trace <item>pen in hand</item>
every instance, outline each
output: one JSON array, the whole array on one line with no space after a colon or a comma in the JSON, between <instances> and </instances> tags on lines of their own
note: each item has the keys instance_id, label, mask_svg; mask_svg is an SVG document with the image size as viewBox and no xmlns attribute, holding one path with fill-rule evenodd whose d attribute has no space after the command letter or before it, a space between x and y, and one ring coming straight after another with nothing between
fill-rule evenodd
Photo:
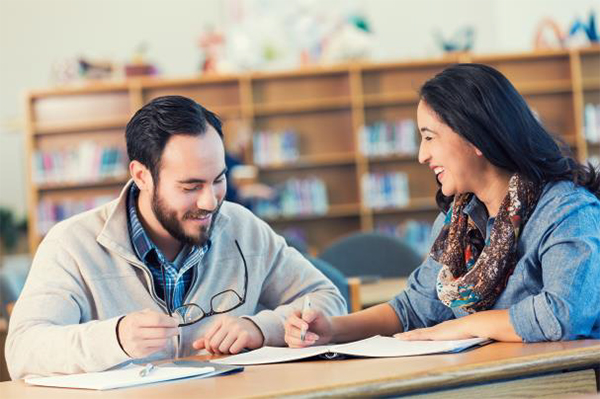
<instances>
[{"instance_id":1,"label":"pen in hand","mask_svg":"<svg viewBox=\"0 0 600 399\"><path fill-rule=\"evenodd\" d=\"M308 295L305 295L303 305L301 317L304 319L305 316L311 306L310 300ZM303 342L305 340L306 330L307 329L303 328L301 330L301 335L300 337Z\"/></svg>"},{"instance_id":2,"label":"pen in hand","mask_svg":"<svg viewBox=\"0 0 600 399\"><path fill-rule=\"evenodd\" d=\"M148 362L142 370L140 370L139 375L141 377L145 377L149 375L155 367L154 364Z\"/></svg>"}]
</instances>

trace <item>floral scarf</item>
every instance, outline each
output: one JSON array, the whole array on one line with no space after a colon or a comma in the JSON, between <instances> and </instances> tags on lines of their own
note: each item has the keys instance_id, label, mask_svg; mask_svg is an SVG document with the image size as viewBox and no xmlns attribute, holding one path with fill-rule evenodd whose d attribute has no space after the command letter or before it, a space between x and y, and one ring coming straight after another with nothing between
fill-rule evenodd
<instances>
[{"instance_id":1,"label":"floral scarf","mask_svg":"<svg viewBox=\"0 0 600 399\"><path fill-rule=\"evenodd\" d=\"M472 219L462 211L471 200L474 194L462 194L456 196L452 205L446 216L445 224L433 245L430 256L442 265L437 280L437 291L439 299L450 308L461 308L470 313L491 308L505 288L517 262L516 249L520 233L536 205L541 193L540 187L515 174L510 178L508 192L502 202L490 233L489 240L485 241Z\"/></svg>"}]
</instances>

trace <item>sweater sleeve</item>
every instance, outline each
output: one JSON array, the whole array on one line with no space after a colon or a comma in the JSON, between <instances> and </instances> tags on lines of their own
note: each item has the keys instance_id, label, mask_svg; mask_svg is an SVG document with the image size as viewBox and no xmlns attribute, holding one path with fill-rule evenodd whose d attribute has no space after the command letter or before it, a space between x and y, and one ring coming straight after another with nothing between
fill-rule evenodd
<instances>
[{"instance_id":1,"label":"sweater sleeve","mask_svg":"<svg viewBox=\"0 0 600 399\"><path fill-rule=\"evenodd\" d=\"M342 315L347 313L347 306L344 299L337 288L303 256L295 249L287 245L284 239L276 234L265 223L264 227L269 242L265 258L268 267L266 278L262 286L259 302L265 309L253 316L248 316L260 329L265 339L264 345L281 346L285 345L284 338L284 323L288 315L297 309L301 309L304 296L310 294L311 306L330 316Z\"/></svg>"},{"instance_id":2,"label":"sweater sleeve","mask_svg":"<svg viewBox=\"0 0 600 399\"><path fill-rule=\"evenodd\" d=\"M76 264L59 242L47 238L39 246L23 291L16 303L11 317L6 345L6 358L9 371L12 379L17 379L32 375L50 375L56 373L69 373L101 371L130 359L120 347L116 334L116 327L119 317L104 320L81 323L82 309L90 306L86 296L85 283Z\"/></svg>"}]
</instances>

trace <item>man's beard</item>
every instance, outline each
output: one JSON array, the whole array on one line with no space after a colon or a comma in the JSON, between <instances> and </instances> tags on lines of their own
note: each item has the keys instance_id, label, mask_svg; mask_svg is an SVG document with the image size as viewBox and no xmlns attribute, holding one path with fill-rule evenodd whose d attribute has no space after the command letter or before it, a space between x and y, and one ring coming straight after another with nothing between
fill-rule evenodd
<instances>
[{"instance_id":1,"label":"man's beard","mask_svg":"<svg viewBox=\"0 0 600 399\"><path fill-rule=\"evenodd\" d=\"M157 219L165 230L173 237L183 244L200 247L204 246L209 239L213 229L214 224L223 203L223 199L218 205L215 210L211 212L203 210L189 211L184 214L183 220L193 219L205 217L212 213L211 221L209 226L200 226L200 231L198 235L191 236L187 234L177 216L177 212L168 207L158 193L157 187L155 186L151 203L152 209Z\"/></svg>"}]
</instances>

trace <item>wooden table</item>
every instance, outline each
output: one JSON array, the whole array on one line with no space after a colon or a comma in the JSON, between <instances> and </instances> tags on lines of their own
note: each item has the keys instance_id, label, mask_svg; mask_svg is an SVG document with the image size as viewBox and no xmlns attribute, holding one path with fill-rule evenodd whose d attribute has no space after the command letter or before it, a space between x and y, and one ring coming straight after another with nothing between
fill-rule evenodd
<instances>
[{"instance_id":1,"label":"wooden table","mask_svg":"<svg viewBox=\"0 0 600 399\"><path fill-rule=\"evenodd\" d=\"M407 395L424 392L429 394L418 398L442 397L446 398L487 397L538 397L592 394L597 392L597 370L600 365L600 340L528 344L496 343L462 353L386 359L352 359L327 361L321 360L247 367L243 373L205 379L189 380L102 392L28 386L22 381L0 383L0 398L6 399L19 398L133 398L162 399L174 397L229 398L252 397L312 397L349 396L360 397L380 395Z\"/></svg>"}]
</instances>

